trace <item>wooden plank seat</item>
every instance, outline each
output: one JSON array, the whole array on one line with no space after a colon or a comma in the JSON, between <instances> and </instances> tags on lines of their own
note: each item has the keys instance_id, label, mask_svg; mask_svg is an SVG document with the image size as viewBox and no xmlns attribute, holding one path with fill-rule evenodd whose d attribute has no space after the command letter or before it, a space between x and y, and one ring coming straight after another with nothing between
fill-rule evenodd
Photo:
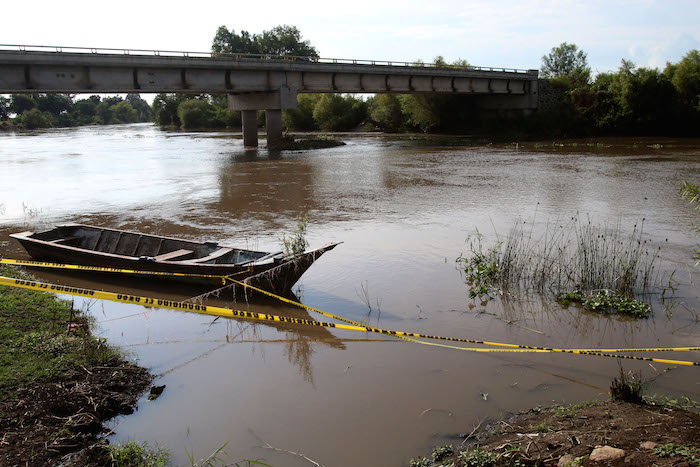
<instances>
[{"instance_id":1,"label":"wooden plank seat","mask_svg":"<svg viewBox=\"0 0 700 467\"><path fill-rule=\"evenodd\" d=\"M192 263L205 263L216 259L224 255L233 251L233 248L220 248L207 256L199 258L188 260L185 262Z\"/></svg>"},{"instance_id":2,"label":"wooden plank seat","mask_svg":"<svg viewBox=\"0 0 700 467\"><path fill-rule=\"evenodd\" d=\"M154 259L157 261L166 261L171 260L189 255L193 253L193 250L180 249L170 252L155 256Z\"/></svg>"}]
</instances>

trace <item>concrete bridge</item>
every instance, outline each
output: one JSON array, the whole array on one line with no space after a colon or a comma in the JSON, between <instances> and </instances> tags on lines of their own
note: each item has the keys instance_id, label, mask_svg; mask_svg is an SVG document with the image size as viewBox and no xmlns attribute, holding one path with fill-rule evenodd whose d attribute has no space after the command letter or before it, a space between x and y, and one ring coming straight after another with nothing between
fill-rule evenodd
<instances>
[{"instance_id":1,"label":"concrete bridge","mask_svg":"<svg viewBox=\"0 0 700 467\"><path fill-rule=\"evenodd\" d=\"M538 71L499 68L438 66L432 64L259 55L110 49L91 49L37 46L0 45L0 93L193 93L228 94L229 108L242 112L244 146L258 146L256 110L265 110L268 145L274 145L282 136L282 109L296 108L297 93L437 93L473 95L479 108L487 110L509 110L532 111L538 107Z\"/></svg>"}]
</instances>

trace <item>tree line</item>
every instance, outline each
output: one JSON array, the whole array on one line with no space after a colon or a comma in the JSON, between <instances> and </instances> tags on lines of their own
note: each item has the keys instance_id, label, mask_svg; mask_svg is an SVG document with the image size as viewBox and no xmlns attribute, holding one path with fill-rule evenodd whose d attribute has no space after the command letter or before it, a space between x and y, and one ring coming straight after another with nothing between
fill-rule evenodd
<instances>
[{"instance_id":1,"label":"tree line","mask_svg":"<svg viewBox=\"0 0 700 467\"><path fill-rule=\"evenodd\" d=\"M12 94L9 98L0 96L0 121L6 121L10 119L10 115L16 115L12 120L13 125L22 128L29 129L91 125L100 125L143 122L152 121L151 106L137 94L127 94L125 99L119 96L105 97L94 95L87 98L75 100L74 96L69 94Z\"/></svg>"},{"instance_id":2,"label":"tree line","mask_svg":"<svg viewBox=\"0 0 700 467\"><path fill-rule=\"evenodd\" d=\"M691 49L678 63L667 63L664 69L636 66L631 60L623 59L617 71L600 73L593 78L587 62L587 54L574 44L563 43L544 56L540 75L559 92L559 99L556 106L549 112L541 112L525 126L530 128L551 125L553 130L574 136L591 135L660 134L697 135L700 127L700 51Z\"/></svg>"}]
</instances>

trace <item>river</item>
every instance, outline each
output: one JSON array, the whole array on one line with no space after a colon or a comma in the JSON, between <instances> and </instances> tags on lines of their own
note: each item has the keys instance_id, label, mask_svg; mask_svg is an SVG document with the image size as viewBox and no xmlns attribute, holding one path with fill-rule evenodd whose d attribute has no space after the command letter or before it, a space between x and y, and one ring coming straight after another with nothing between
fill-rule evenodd
<instances>
[{"instance_id":1,"label":"river","mask_svg":"<svg viewBox=\"0 0 700 467\"><path fill-rule=\"evenodd\" d=\"M586 140L472 146L445 139L433 140L365 134L338 135L348 145L330 149L279 153L244 150L240 136L225 132L172 132L139 123L132 125L52 130L24 134L0 133L0 256L29 258L7 234L73 222L278 251L281 235L290 233L301 216L309 214L308 239L312 247L332 241L344 242L313 265L293 290L303 303L374 326L453 337L562 348L687 346L699 344L698 296L692 257L697 240L691 227L698 215L678 194L680 180L700 181L700 140L650 138ZM457 443L481 421L497 420L533 406L606 398L610 380L619 373L617 359L564 354L476 353L414 344L385 336L322 328L228 320L119 303L79 302L95 316L97 333L125 350L157 376L155 383L167 387L156 401L141 400L136 413L113 420L110 442L147 441L170 449L175 464L189 464L188 457L205 458L223 445L229 462L256 458L272 465L310 465L306 459L265 445L302 454L326 466L406 465L411 457L428 454L432 445ZM480 232L491 245L519 219L535 231L578 215L629 231L644 218L645 238L661 245L662 273L673 271L674 299L663 303L653 297L653 317L642 321L595 315L542 302L535 297L519 301L473 301L455 260L467 251L466 238ZM700 400L700 372L695 368L625 360L624 367L653 379L652 392ZM190 295L180 287L152 289L147 284L71 276L38 270L35 275L47 281L182 300ZM288 316L327 319L283 304L223 294L217 304ZM655 354L660 357L699 361L698 353Z\"/></svg>"}]
</instances>

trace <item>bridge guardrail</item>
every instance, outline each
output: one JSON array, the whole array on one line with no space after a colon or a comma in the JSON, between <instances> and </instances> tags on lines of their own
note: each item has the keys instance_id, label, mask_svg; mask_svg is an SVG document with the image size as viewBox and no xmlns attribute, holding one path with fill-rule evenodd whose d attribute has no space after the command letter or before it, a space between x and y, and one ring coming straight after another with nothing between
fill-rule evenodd
<instances>
[{"instance_id":1,"label":"bridge guardrail","mask_svg":"<svg viewBox=\"0 0 700 467\"><path fill-rule=\"evenodd\" d=\"M239 60L256 60L261 61L270 60L299 61L332 64L347 64L369 66L388 66L442 68L529 74L531 70L498 67L466 66L433 63L356 59L324 58L301 56L240 53L202 52L163 50L134 49L78 47L9 44L0 44L0 50L17 50L21 52L83 53L102 54L117 54L143 56L162 56L192 58L221 58Z\"/></svg>"}]
</instances>

